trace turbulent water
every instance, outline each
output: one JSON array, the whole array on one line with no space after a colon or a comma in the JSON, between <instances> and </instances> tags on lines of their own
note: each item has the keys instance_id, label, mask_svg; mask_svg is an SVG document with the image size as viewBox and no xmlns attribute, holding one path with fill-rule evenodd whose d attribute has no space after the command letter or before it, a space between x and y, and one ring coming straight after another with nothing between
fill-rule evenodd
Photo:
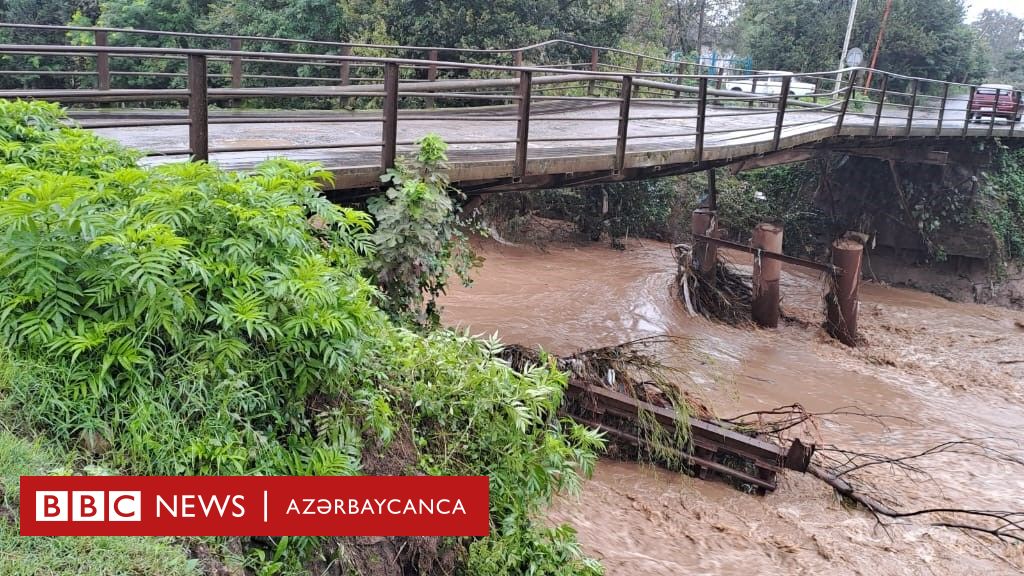
<instances>
[{"instance_id":1,"label":"turbulent water","mask_svg":"<svg viewBox=\"0 0 1024 576\"><path fill-rule=\"evenodd\" d=\"M805 322L789 322L778 330L738 329L688 317L670 291L675 266L668 245L644 241L619 252L598 245L533 249L487 244L480 249L486 260L472 287L456 289L444 301L446 323L480 334L497 333L506 342L540 346L557 353L615 344L645 335L668 334L686 337L676 350L665 351L662 360L685 370L680 384L704 397L722 417L798 403L813 412L855 409L888 417L880 421L848 415L829 416L798 432L806 442L898 457L950 440L979 437L1011 458L1024 458L1024 313L999 308L951 303L924 293L867 283L861 287L860 325L867 345L852 350L832 342L821 332L821 282L815 275L783 267L783 310ZM609 574L826 574L835 575L1024 574L1024 546L998 543L989 538L947 528L927 526L924 517L879 523L867 512L845 509L826 485L812 477L789 471L781 480L778 491L763 498L739 492L723 483L702 481L636 463L603 460L579 497L561 497L549 519L573 524L587 553L602 560ZM867 469L866 477L903 510L948 506L960 508L1024 510L1024 466L974 455L946 453L919 461L924 473L910 476L890 469ZM750 272L749 259L736 255L737 268Z\"/></svg>"}]
</instances>

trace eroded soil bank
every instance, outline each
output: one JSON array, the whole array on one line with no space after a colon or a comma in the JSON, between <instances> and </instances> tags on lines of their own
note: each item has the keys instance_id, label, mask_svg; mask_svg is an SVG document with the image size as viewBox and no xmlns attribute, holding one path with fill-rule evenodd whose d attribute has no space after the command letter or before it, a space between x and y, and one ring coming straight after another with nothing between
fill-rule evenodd
<instances>
[{"instance_id":1,"label":"eroded soil bank","mask_svg":"<svg viewBox=\"0 0 1024 576\"><path fill-rule=\"evenodd\" d=\"M444 300L446 324L466 326L474 333L498 333L505 342L542 346L557 353L615 344L641 336L664 333L689 337L690 342L661 359L687 371L689 384L706 397L722 417L800 402L809 411L824 412L855 406L869 413L890 415L884 422L850 416L829 417L803 435L819 444L896 455L914 453L946 440L985 437L1019 459L1024 452L1024 313L1001 308L951 303L933 295L872 284L861 286L861 332L867 343L854 351L832 342L817 327L821 319L821 284L815 275L783 267L784 311L807 322L791 322L775 331L731 328L688 317L669 292L675 268L669 245L645 240L619 252L602 246L552 246L542 250L486 243L480 250L486 260L473 287L456 289ZM1024 572L1024 548L914 521L882 528L867 512L845 510L828 487L811 477L789 472L777 492L763 498L740 493L724 484L697 480L635 463L603 460L579 498L561 498L551 513L551 520L574 524L588 553L602 560L609 574L1015 574ZM948 453L925 461L932 482L877 470L872 479L904 509L941 505L985 509L1024 509L1024 481L1017 466ZM739 268L749 271L749 260L732 255Z\"/></svg>"}]
</instances>

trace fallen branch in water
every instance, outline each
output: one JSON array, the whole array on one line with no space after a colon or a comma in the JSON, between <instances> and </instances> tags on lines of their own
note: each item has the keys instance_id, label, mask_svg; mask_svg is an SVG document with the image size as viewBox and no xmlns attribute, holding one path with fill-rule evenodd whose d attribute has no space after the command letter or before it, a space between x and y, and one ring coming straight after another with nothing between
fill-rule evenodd
<instances>
[{"instance_id":1,"label":"fallen branch in water","mask_svg":"<svg viewBox=\"0 0 1024 576\"><path fill-rule=\"evenodd\" d=\"M897 456L851 450L829 445L817 447L813 462L806 471L829 485L844 499L862 506L874 515L879 523L886 525L882 518L903 519L915 517L940 516L927 521L928 526L952 528L989 535L1003 541L1024 542L1024 511L989 510L940 506L913 510L901 510L899 504L861 474L872 468L881 467L889 469L892 474L902 474L916 482L935 482L922 460L941 454L956 454L961 456L981 458L1024 468L1024 459L992 444L997 441L1007 441L1019 448L1017 441L1001 438L965 438L940 443L918 452ZM887 429L886 421L906 418L868 413L855 407L847 407L820 414L808 413L799 403L770 410L749 412L723 421L780 439L784 433L800 427L816 436L819 421L841 416L852 416L873 421Z\"/></svg>"}]
</instances>

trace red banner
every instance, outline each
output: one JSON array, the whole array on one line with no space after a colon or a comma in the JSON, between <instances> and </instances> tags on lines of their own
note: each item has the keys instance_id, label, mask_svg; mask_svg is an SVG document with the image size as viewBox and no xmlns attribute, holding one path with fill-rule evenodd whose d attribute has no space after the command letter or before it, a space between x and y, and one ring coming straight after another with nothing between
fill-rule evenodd
<instances>
[{"instance_id":1,"label":"red banner","mask_svg":"<svg viewBox=\"0 0 1024 576\"><path fill-rule=\"evenodd\" d=\"M240 477L22 476L20 488L20 535L27 536L131 535L160 536L482 536L489 534L489 483L487 477L388 476L384 477Z\"/></svg>"}]
</instances>

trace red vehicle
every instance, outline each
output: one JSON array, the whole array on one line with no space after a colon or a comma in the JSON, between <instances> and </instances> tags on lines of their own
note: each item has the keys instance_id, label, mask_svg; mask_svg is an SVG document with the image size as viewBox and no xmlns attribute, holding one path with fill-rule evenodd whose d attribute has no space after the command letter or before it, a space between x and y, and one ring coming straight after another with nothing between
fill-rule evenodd
<instances>
[{"instance_id":1,"label":"red vehicle","mask_svg":"<svg viewBox=\"0 0 1024 576\"><path fill-rule=\"evenodd\" d=\"M1021 91L1015 91L1012 86L1003 84L981 84L976 90L969 104L969 113L971 121L981 121L983 116L1004 118L1010 121L1019 122L1024 111L1024 105L1021 101Z\"/></svg>"}]
</instances>

